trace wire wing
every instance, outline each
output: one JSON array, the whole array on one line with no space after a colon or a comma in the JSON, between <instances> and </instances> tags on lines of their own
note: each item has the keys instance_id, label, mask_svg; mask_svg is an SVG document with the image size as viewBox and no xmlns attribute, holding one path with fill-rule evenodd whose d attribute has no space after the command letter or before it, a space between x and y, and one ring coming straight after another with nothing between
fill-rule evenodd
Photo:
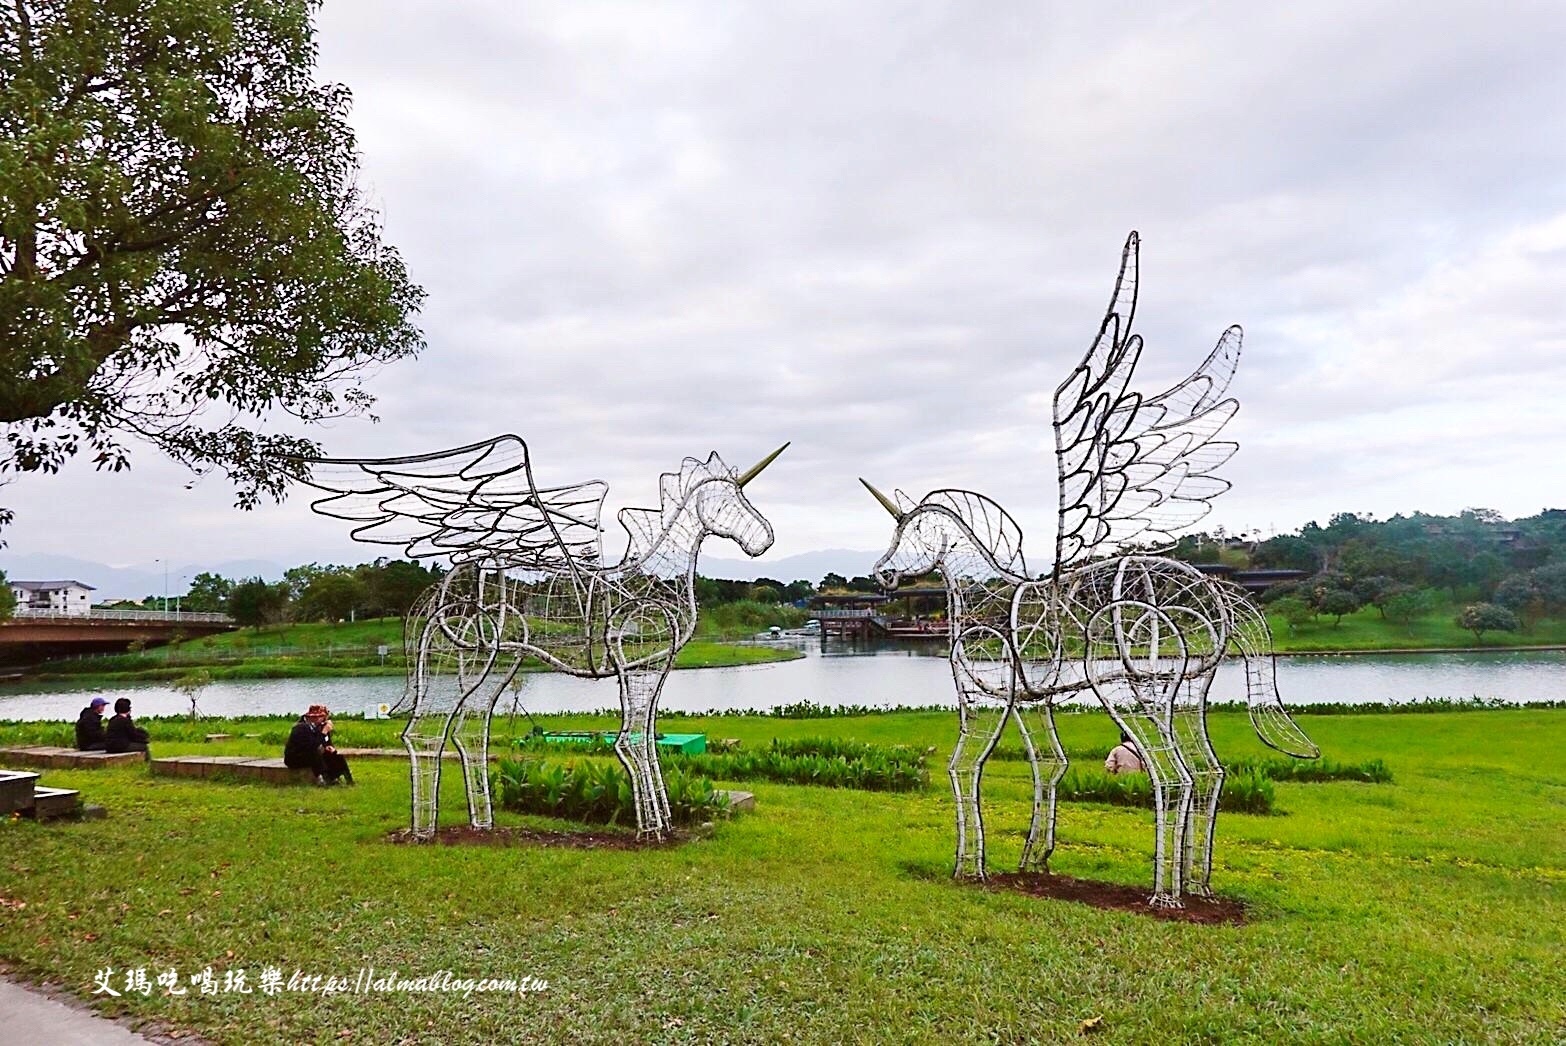
<instances>
[{"instance_id":1,"label":"wire wing","mask_svg":"<svg viewBox=\"0 0 1566 1046\"><path fill-rule=\"evenodd\" d=\"M317 513L355 523L351 534L358 541L402 546L409 557L449 556L454 563L489 559L509 568L549 571L599 565L601 559L600 514L607 487L600 480L546 489L536 485L526 443L515 435L504 435L462 447L422 455L380 459L318 459L310 463L308 484L330 494L311 503Z\"/></svg>"},{"instance_id":2,"label":"wire wing","mask_svg":"<svg viewBox=\"0 0 1566 1046\"><path fill-rule=\"evenodd\" d=\"M1238 363L1242 340L1241 327L1227 328L1211 353L1189 377L1150 399L1130 388L1143 346L1141 336L1131 333L1137 298L1139 237L1134 231L1127 239L1111 302L1096 338L1083 360L1055 391L1054 414L1060 501L1056 572L1088 559L1111 546L1131 541L1159 546L1173 544L1174 534L1207 515L1211 500L1231 486L1214 473L1234 454L1238 445L1214 439L1238 409L1237 401L1223 398Z\"/></svg>"}]
</instances>

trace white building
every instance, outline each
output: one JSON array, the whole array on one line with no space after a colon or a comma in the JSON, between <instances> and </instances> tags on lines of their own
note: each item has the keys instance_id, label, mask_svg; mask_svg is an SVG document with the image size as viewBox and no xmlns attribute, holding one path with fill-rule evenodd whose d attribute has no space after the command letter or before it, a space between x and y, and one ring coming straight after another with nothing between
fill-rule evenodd
<instances>
[{"instance_id":1,"label":"white building","mask_svg":"<svg viewBox=\"0 0 1566 1046\"><path fill-rule=\"evenodd\" d=\"M50 614L85 616L90 612L93 587L74 580L54 581L8 581L9 586L16 599L16 613Z\"/></svg>"}]
</instances>

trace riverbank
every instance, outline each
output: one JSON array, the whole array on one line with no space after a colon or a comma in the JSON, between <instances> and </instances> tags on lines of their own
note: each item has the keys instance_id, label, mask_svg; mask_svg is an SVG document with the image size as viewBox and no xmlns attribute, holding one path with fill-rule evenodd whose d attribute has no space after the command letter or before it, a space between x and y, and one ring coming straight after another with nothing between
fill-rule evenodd
<instances>
[{"instance_id":1,"label":"riverbank","mask_svg":"<svg viewBox=\"0 0 1566 1046\"><path fill-rule=\"evenodd\" d=\"M951 881L952 802L942 788L899 794L755 782L756 808L699 839L661 848L579 849L523 841L504 846L405 846L386 841L409 817L406 763L365 760L355 766L356 788L325 789L151 776L145 766L45 773L109 808L109 821L71 824L0 823L12 876L0 890L0 955L17 979L58 985L102 1013L229 1042L343 1039L476 1041L545 1040L842 1041L845 1027L866 1040L1057 1041L1078 1039L1087 1020L1101 1042L1325 1038L1376 1042L1428 1038L1551 1042L1566 1017L1566 986L1559 964L1566 924L1566 809L1547 797L1566 786L1566 768L1537 754L1566 747L1566 712L1514 711L1300 718L1331 760L1386 762L1394 782L1276 783L1282 816L1221 815L1212 885L1245 905L1244 926L1184 926L1068 902L975 888ZM1153 835L1148 811L1076 802L1061 807L1054 871L1146 890L1151 877ZM775 737L821 735L937 748L936 768L951 747L951 714L930 712L805 722L738 716L688 724L756 751ZM985 809L991 871L1015 867L1033 799L1027 765L1005 760L986 768ZM292 974L354 977L362 968L406 978L537 978L548 987L526 992L310 991L286 987ZM1210 729L1224 759L1268 758L1242 714L1214 713ZM1102 713L1062 717L1067 751L1098 751L1116 740ZM275 754L269 738L163 743L158 754ZM134 969L177 973L186 995L122 990ZM442 823L466 822L459 773L443 775ZM572 831L572 824L499 811L500 827ZM338 730L396 730L400 723L343 721ZM187 980L211 968L217 989L206 995ZM613 725L602 717L560 717L549 724ZM282 990L261 991L265 970L282 970ZM119 997L93 992L106 967ZM243 972L249 994L221 988ZM321 920L295 919L302 897Z\"/></svg>"},{"instance_id":2,"label":"riverbank","mask_svg":"<svg viewBox=\"0 0 1566 1046\"><path fill-rule=\"evenodd\" d=\"M178 681L202 672L212 681L373 677L402 677L406 674L400 644L396 654L382 658L376 653L332 651L222 656L217 654L117 655L50 662L4 677L5 685L67 682L89 687L120 683ZM804 656L798 649L744 645L693 639L676 655L675 669L732 667L789 661ZM522 665L522 672L548 672L547 668L537 662Z\"/></svg>"}]
</instances>

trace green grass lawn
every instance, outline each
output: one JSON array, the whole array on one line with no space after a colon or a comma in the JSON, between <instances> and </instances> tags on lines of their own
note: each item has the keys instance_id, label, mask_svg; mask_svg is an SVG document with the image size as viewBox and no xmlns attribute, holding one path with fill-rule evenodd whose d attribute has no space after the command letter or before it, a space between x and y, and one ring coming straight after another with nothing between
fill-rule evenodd
<instances>
[{"instance_id":1,"label":"green grass lawn","mask_svg":"<svg viewBox=\"0 0 1566 1046\"><path fill-rule=\"evenodd\" d=\"M1405 625L1383 620L1378 609L1367 607L1344 617L1336 626L1331 617L1323 616L1292 628L1282 616L1268 615L1278 652L1299 652L1361 650L1479 648L1500 650L1524 646L1566 646L1566 621L1542 621L1526 632L1485 632L1481 638L1453 623L1459 607L1448 604Z\"/></svg>"},{"instance_id":2,"label":"green grass lawn","mask_svg":"<svg viewBox=\"0 0 1566 1046\"><path fill-rule=\"evenodd\" d=\"M1396 783L1276 784L1283 816L1223 815L1213 884L1252 906L1248 926L1194 926L960 886L948 880L954 832L945 790L900 794L754 784L759 807L697 842L648 852L390 845L385 834L407 823L407 770L398 762L359 763L357 788L332 790L151 777L144 767L45 772L47 782L79 788L112 811L105 822L0 824L0 955L18 975L88 998L98 969L245 970L253 988L263 967L353 978L363 966L407 976L543 977L549 990L525 995L316 994L96 997L99 1009L195 1030L217 1041L908 1041L1019 1042L1078 1038L1080 1021L1101 1017L1099 1041L1558 1041L1566 1021L1566 902L1566 711L1512 711L1301 717L1331 759L1387 762ZM1146 811L1071 803L1061 807L1058 872L1140 885L1150 883L1151 817ZM773 736L827 735L938 747L939 767L955 729L950 715L935 712L817 720L682 717L678 726L763 747ZM1024 764L992 763L987 787L991 869L1005 869L1019 857L1030 795ZM209 744L163 738L158 754L268 752L286 723L266 720L261 739ZM1214 740L1225 757L1263 756L1242 714L1213 714ZM1068 750L1103 749L1116 738L1104 715L1071 714L1061 728ZM401 724L341 720L342 744L390 744ZM447 824L464 818L457 774L447 773L441 798ZM558 716L550 727L610 727L601 717ZM501 824L539 823L502 813ZM2 726L0 741L29 728Z\"/></svg>"}]
</instances>

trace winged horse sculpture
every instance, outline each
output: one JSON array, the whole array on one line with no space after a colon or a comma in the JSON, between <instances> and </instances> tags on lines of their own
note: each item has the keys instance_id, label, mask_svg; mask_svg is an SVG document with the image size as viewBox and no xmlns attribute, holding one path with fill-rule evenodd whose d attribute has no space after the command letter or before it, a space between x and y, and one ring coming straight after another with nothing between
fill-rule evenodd
<instances>
[{"instance_id":1,"label":"winged horse sculpture","mask_svg":"<svg viewBox=\"0 0 1566 1046\"><path fill-rule=\"evenodd\" d=\"M611 566L603 558L600 517L607 486L599 480L552 488L538 485L525 442L512 434L450 450L401 458L315 460L306 482L331 495L311 504L317 513L353 522L356 540L401 546L409 557L447 557L454 565L410 609L405 634L409 673L403 706L412 712L402 737L410 758L412 831L415 838L430 839L437 829L440 768L448 737L462 765L470 823L481 830L494 826L487 765L489 727L496 700L527 659L577 677L618 679L623 721L614 748L629 777L641 837L662 837L670 826L670 810L655 747L657 702L675 656L693 633L697 609L693 586L700 546L708 535L731 539L753 558L773 544L773 528L745 497L744 488L786 448L786 444L743 473L733 471L714 453L704 461L692 458L660 478L658 508L626 508L617 515L629 538L624 558Z\"/></svg>"},{"instance_id":2,"label":"winged horse sculpture","mask_svg":"<svg viewBox=\"0 0 1566 1046\"><path fill-rule=\"evenodd\" d=\"M1091 691L1133 742L1152 780L1155 812L1154 906L1181 907L1183 894L1210 896L1212 845L1224 772L1207 735L1205 702L1217 665L1227 651L1244 657L1251 721L1263 743L1301 759L1320 753L1287 714L1276 690L1271 636L1264 617L1237 586L1214 580L1186 563L1152 554L1111 555L1127 543L1158 549L1209 511L1211 500L1231 486L1215 474L1238 447L1215 439L1239 406L1225 394L1240 355L1242 329L1230 326L1195 373L1160 394L1145 396L1131 387L1143 340L1131 331L1136 306L1139 238L1134 231L1127 240L1109 309L1088 352L1054 393L1054 426L1059 484L1059 515L1054 567L1040 577L1030 573L1022 552L1022 529L996 502L970 491L935 490L916 503L866 487L897 521L890 548L874 568L884 586L939 570L947 589L953 675L959 701L959 735L948 769L957 804L956 876L983 878L985 865L980 786L984 766L1008 720L1018 725L1034 776L1033 815L1020 867L1046 871L1054 847L1056 788L1068 765L1052 716L1056 702Z\"/></svg>"}]
</instances>

